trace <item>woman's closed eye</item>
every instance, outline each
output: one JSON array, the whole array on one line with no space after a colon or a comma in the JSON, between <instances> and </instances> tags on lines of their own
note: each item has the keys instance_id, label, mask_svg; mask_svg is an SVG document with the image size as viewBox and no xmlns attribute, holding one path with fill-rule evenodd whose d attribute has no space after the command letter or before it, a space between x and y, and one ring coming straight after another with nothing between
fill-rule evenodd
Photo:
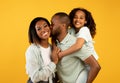
<instances>
[{"instance_id":1,"label":"woman's closed eye","mask_svg":"<svg viewBox=\"0 0 120 83\"><path fill-rule=\"evenodd\" d=\"M46 24L43 25L44 29L45 28L49 26Z\"/></svg>"}]
</instances>

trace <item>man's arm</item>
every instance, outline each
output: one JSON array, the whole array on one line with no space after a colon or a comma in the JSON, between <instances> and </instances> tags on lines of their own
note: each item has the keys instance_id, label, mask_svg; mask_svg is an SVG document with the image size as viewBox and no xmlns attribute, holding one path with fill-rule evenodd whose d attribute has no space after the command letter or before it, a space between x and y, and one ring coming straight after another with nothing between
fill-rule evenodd
<instances>
[{"instance_id":1,"label":"man's arm","mask_svg":"<svg viewBox=\"0 0 120 83\"><path fill-rule=\"evenodd\" d=\"M90 69L88 75L87 82L85 83L92 83L94 79L95 79L98 74L98 72L99 72L101 68L97 60L92 56L92 55L88 57L84 62L90 66Z\"/></svg>"}]
</instances>

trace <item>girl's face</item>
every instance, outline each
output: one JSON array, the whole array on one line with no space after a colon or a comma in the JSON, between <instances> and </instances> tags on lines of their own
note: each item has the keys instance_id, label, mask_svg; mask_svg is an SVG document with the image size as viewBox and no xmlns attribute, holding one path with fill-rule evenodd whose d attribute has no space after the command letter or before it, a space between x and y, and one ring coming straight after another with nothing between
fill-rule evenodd
<instances>
[{"instance_id":1,"label":"girl's face","mask_svg":"<svg viewBox=\"0 0 120 83\"><path fill-rule=\"evenodd\" d=\"M50 28L47 23L46 21L42 20L41 20L37 22L35 27L37 34L38 35L40 39L48 39L50 36Z\"/></svg>"},{"instance_id":2,"label":"girl's face","mask_svg":"<svg viewBox=\"0 0 120 83\"><path fill-rule=\"evenodd\" d=\"M73 19L73 24L75 28L80 28L84 26L86 24L84 23L88 23L87 22L85 18L85 13L83 11L79 10L75 13L75 15Z\"/></svg>"}]
</instances>

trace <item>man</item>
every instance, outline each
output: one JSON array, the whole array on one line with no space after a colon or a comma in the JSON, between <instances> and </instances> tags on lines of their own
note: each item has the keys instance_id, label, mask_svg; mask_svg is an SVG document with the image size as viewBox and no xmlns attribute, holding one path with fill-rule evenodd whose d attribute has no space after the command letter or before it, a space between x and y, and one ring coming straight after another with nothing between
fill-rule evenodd
<instances>
[{"instance_id":1,"label":"man","mask_svg":"<svg viewBox=\"0 0 120 83\"><path fill-rule=\"evenodd\" d=\"M100 69L100 66L96 60L91 54L89 51L87 53L83 52L88 49L84 46L80 49L80 50L76 52L69 55L65 56L61 59L57 65L57 69L58 75L59 78L62 83L78 83L76 82L83 83L92 83L93 79L94 80L98 73ZM56 38L57 43L56 44L61 50L65 50L67 49L75 43L77 38L76 38L72 36L68 33L68 29L70 22L69 18L67 14L63 12L58 12L60 13L57 13L52 17L51 22L51 33L53 38ZM88 64L90 66L90 70L89 70L88 74L86 73L85 64ZM81 77L83 78L80 78Z\"/></svg>"}]
</instances>

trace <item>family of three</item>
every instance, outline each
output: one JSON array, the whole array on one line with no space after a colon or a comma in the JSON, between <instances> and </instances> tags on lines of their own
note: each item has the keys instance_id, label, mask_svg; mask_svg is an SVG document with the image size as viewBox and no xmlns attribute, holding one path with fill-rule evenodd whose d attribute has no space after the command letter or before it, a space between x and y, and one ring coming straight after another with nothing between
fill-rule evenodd
<instances>
[{"instance_id":1,"label":"family of three","mask_svg":"<svg viewBox=\"0 0 120 83\"><path fill-rule=\"evenodd\" d=\"M98 58L97 54L94 49L92 38L94 38L96 31L96 26L92 16L90 12L87 10L83 8L74 8L70 13L69 15L63 12L59 12L53 15L51 19L51 25L49 22L46 18L42 17L37 17L32 20L30 24L28 33L30 46L27 48L26 53L26 71L29 77L28 83L92 83L98 74L101 68L97 60ZM52 37L52 44L49 43L49 37Z\"/></svg>"}]
</instances>

